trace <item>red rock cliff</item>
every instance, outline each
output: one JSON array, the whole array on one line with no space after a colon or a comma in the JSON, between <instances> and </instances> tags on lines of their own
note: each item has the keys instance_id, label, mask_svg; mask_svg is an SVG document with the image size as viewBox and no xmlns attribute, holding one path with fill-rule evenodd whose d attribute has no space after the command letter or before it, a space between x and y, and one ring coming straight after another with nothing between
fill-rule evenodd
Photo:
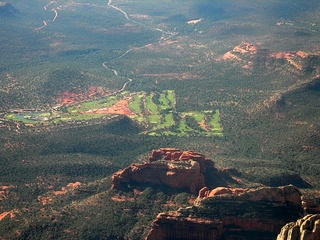
<instances>
[{"instance_id":1,"label":"red rock cliff","mask_svg":"<svg viewBox=\"0 0 320 240\"><path fill-rule=\"evenodd\" d=\"M320 238L320 214L310 214L299 220L295 222L291 222L287 224L282 228L280 233L277 238L277 240L319 240Z\"/></svg>"},{"instance_id":2,"label":"red rock cliff","mask_svg":"<svg viewBox=\"0 0 320 240\"><path fill-rule=\"evenodd\" d=\"M175 161L163 161L159 160L159 161L151 163L141 164L133 164L130 166L113 174L112 179L112 188L118 189L122 189L123 184L130 183L146 183L166 185L173 188L189 188L190 192L196 193L200 189L205 186L204 179L203 175L200 172L200 165L196 162L192 160L189 160L182 163Z\"/></svg>"},{"instance_id":3,"label":"red rock cliff","mask_svg":"<svg viewBox=\"0 0 320 240\"><path fill-rule=\"evenodd\" d=\"M112 179L112 188L122 190L126 184L143 183L148 183L152 184L165 185L169 187L181 189L184 188L188 188L192 193L196 193L205 186L205 180L203 174L208 170L216 170L212 161L201 154L193 151L181 151L176 148L161 148L157 150L153 150L148 162L143 164L133 164L130 166L113 174Z\"/></svg>"},{"instance_id":4,"label":"red rock cliff","mask_svg":"<svg viewBox=\"0 0 320 240\"><path fill-rule=\"evenodd\" d=\"M297 219L300 215L302 211L301 202L301 195L298 189L292 186L286 186L278 188L269 188L269 187L254 189L235 189L221 188L210 191L207 197L200 196L194 206L180 209L175 212L163 213L159 214L152 224L152 226L146 240L183 239L211 240L222 239L271 239L275 239L281 228L290 219ZM206 189L202 189L202 194L206 193Z\"/></svg>"}]
</instances>

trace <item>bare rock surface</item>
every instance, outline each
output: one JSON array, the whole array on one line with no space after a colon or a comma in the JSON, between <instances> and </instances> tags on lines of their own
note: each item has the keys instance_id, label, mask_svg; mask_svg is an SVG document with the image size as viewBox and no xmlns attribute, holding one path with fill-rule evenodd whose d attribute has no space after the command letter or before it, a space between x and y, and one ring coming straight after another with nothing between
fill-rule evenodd
<instances>
[{"instance_id":1,"label":"bare rock surface","mask_svg":"<svg viewBox=\"0 0 320 240\"><path fill-rule=\"evenodd\" d=\"M291 222L287 224L282 228L280 233L277 238L277 240L319 240L320 238L320 214L309 214L295 222Z\"/></svg>"},{"instance_id":2,"label":"bare rock surface","mask_svg":"<svg viewBox=\"0 0 320 240\"><path fill-rule=\"evenodd\" d=\"M277 235L280 231L281 227L288 222L298 219L302 215L301 196L299 189L293 186L285 186L283 187L264 187L252 189L228 188L218 188L211 190L207 188L202 188L199 192L198 198L195 202L194 206L182 208L177 211L159 214L152 224L151 229L146 239L148 240L173 239L196 239L200 240L211 239L213 240L218 239L276 239Z\"/></svg>"},{"instance_id":3,"label":"bare rock surface","mask_svg":"<svg viewBox=\"0 0 320 240\"><path fill-rule=\"evenodd\" d=\"M161 148L157 150L153 150L147 163L139 164L133 164L113 174L112 179L112 188L122 190L126 184L145 183L168 186L169 187L179 189L188 189L192 193L197 193L201 188L205 187L205 179L204 174L209 171L217 171L212 161L201 154L193 151L181 151L176 148Z\"/></svg>"}]
</instances>

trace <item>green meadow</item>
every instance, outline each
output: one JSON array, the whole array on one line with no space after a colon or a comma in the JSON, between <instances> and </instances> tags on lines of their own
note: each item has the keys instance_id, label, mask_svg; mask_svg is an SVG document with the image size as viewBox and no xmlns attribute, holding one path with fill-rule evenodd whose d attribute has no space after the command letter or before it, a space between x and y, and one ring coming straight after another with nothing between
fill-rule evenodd
<instances>
[{"instance_id":1,"label":"green meadow","mask_svg":"<svg viewBox=\"0 0 320 240\"><path fill-rule=\"evenodd\" d=\"M69 106L63 106L54 110L43 112L33 112L9 113L5 116L5 120L19 122L26 124L38 125L44 123L49 124L53 124L76 121L81 122L104 117L112 114L95 113L95 110L101 109L105 109L114 105L119 101L125 98L129 99L128 108L135 114L129 117L138 124L142 124L147 128L144 132L151 136L160 136L164 135L179 136L199 135L210 136L214 135L219 136L223 135L221 125L219 119L220 110L215 110L183 112L178 112L175 107L176 100L174 90L165 90L160 93L150 92L149 94L142 92L131 93L126 91L116 95L94 100L82 102Z\"/></svg>"}]
</instances>

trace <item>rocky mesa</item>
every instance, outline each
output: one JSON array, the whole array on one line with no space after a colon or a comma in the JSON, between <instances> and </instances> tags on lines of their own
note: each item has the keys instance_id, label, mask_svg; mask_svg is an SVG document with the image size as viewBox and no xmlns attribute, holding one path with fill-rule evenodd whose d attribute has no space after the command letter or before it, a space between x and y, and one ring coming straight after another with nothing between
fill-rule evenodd
<instances>
[{"instance_id":1,"label":"rocky mesa","mask_svg":"<svg viewBox=\"0 0 320 240\"><path fill-rule=\"evenodd\" d=\"M113 174L112 179L112 188L122 190L129 184L137 184L142 183L162 185L178 189L187 189L192 193L197 193L202 187L206 186L204 173L212 171L217 172L219 171L214 167L214 163L203 155L193 151L181 151L176 148L161 148L157 150L153 150L147 163L139 164L134 164Z\"/></svg>"},{"instance_id":2,"label":"rocky mesa","mask_svg":"<svg viewBox=\"0 0 320 240\"><path fill-rule=\"evenodd\" d=\"M291 185L282 187L266 187L251 189L243 189L219 188L211 190L205 188L200 191L198 198L192 207L182 208L177 211L165 213L160 213L154 221L146 240L183 239L195 239L199 240L212 239L275 239L283 226L288 222L298 219L303 212L301 202L301 192L295 187Z\"/></svg>"}]
</instances>

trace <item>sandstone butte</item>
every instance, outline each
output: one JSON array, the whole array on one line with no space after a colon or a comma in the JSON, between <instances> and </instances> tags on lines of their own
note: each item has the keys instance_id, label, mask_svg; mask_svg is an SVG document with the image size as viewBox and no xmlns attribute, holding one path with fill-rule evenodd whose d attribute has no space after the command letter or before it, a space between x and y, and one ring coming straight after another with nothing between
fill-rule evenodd
<instances>
[{"instance_id":1,"label":"sandstone butte","mask_svg":"<svg viewBox=\"0 0 320 240\"><path fill-rule=\"evenodd\" d=\"M298 188L291 185L282 187L265 187L253 189L245 189L217 188L210 191L207 187L200 190L199 195L193 206L166 213L160 213L153 222L146 240L183 239L211 240L226 239L257 239L261 240L266 239L276 239L277 235L285 224L289 222L294 221L302 216L303 211L301 203L301 194Z\"/></svg>"},{"instance_id":2,"label":"sandstone butte","mask_svg":"<svg viewBox=\"0 0 320 240\"><path fill-rule=\"evenodd\" d=\"M276 52L261 48L250 43L245 42L241 42L238 46L236 46L231 50L227 52L223 55L216 58L215 61L230 61L237 62L242 65L242 68L248 70L252 69L259 59L263 56L267 59L271 59L275 60L282 59L286 61L290 65L293 67L292 71L303 71L308 69L312 69L316 68L316 64L314 59L319 59L320 56L319 51L316 51L311 53L307 53L302 51L286 52ZM266 67L270 67L273 63L272 62L268 63L268 60L264 63Z\"/></svg>"},{"instance_id":3,"label":"sandstone butte","mask_svg":"<svg viewBox=\"0 0 320 240\"><path fill-rule=\"evenodd\" d=\"M203 155L193 151L181 151L176 148L161 148L157 150L153 150L148 162L143 164L133 164L113 174L112 179L112 188L121 190L124 189L126 184L133 184L146 183L160 185L164 185L172 188L181 189L188 189L192 193L197 193L201 188L205 187L205 178L203 174L209 171L219 171L214 167L214 163Z\"/></svg>"},{"instance_id":4,"label":"sandstone butte","mask_svg":"<svg viewBox=\"0 0 320 240\"><path fill-rule=\"evenodd\" d=\"M291 222L287 224L282 228L280 233L277 238L277 240L319 240L320 238L320 214L309 214L295 222Z\"/></svg>"}]
</instances>

